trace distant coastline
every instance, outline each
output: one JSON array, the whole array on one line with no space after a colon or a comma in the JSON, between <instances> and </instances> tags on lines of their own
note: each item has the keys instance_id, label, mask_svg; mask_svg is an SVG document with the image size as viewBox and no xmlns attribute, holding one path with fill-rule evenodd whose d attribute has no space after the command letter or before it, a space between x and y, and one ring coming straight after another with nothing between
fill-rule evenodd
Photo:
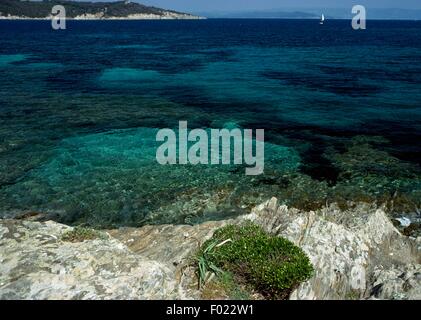
<instances>
[{"instance_id":1,"label":"distant coastline","mask_svg":"<svg viewBox=\"0 0 421 320\"><path fill-rule=\"evenodd\" d=\"M149 15L139 15L134 15L119 17L101 17L89 15L72 17L66 17L66 20L93 20L91 21L98 20L201 20L208 19L205 17L190 15L186 14L186 15L167 16ZM15 16L0 16L0 20L49 20L53 19L53 16L42 17L38 17L34 18L35 17Z\"/></svg>"}]
</instances>

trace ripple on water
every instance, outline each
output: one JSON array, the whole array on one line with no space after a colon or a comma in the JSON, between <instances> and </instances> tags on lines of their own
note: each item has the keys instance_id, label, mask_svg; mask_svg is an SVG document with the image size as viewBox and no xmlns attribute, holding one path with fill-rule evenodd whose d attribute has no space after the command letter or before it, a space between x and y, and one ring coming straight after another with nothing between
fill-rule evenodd
<instances>
[{"instance_id":1,"label":"ripple on water","mask_svg":"<svg viewBox=\"0 0 421 320\"><path fill-rule=\"evenodd\" d=\"M11 55L0 55L0 67L6 67L14 63L23 61L27 59L28 57L28 55L24 54L15 54Z\"/></svg>"},{"instance_id":2,"label":"ripple on water","mask_svg":"<svg viewBox=\"0 0 421 320\"><path fill-rule=\"evenodd\" d=\"M99 79L99 81L104 83L111 82L111 83L118 82L130 82L151 81L156 81L160 79L160 75L159 72L152 70L147 70L128 68L113 68L104 70Z\"/></svg>"}]
</instances>

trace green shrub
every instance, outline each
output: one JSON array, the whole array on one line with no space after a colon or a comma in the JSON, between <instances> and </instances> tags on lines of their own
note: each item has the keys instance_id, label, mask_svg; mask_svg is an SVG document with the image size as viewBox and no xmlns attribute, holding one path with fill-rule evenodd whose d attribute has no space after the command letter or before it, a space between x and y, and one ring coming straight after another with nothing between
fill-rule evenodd
<instances>
[{"instance_id":1,"label":"green shrub","mask_svg":"<svg viewBox=\"0 0 421 320\"><path fill-rule=\"evenodd\" d=\"M313 268L308 258L302 250L286 239L267 234L262 228L249 222L241 226L229 225L216 231L213 238L204 243L198 255L199 280L205 282L206 272L210 271L219 274L223 272L230 272L239 280L252 285L254 289L270 299L283 299L288 297L292 290L296 288L300 283L310 278Z\"/></svg>"},{"instance_id":2,"label":"green shrub","mask_svg":"<svg viewBox=\"0 0 421 320\"><path fill-rule=\"evenodd\" d=\"M106 238L106 236L100 232L93 229L86 228L80 227L75 227L73 230L65 232L62 236L61 239L62 241L71 242L82 242L87 240L104 239Z\"/></svg>"}]
</instances>

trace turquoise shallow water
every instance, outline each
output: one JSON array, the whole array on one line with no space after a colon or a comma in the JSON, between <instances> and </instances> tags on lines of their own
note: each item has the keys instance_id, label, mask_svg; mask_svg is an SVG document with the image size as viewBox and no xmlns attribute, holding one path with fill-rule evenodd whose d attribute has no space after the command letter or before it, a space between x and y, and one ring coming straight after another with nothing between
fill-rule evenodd
<instances>
[{"instance_id":1,"label":"turquoise shallow water","mask_svg":"<svg viewBox=\"0 0 421 320\"><path fill-rule=\"evenodd\" d=\"M333 202L362 201L394 202L393 214L413 213L420 207L421 93L421 24L417 22L372 22L365 32L354 32L347 21L333 21L322 27L309 20L210 20L206 21L135 21L69 22L67 31L53 32L46 21L0 21L0 210L5 217L24 211L50 212L53 218L68 223L107 227L153 223L194 223L211 219L220 219L246 212L254 205L275 195L288 205L311 209ZM181 120L188 121L189 128L261 128L266 130L266 170L263 176L245 177L244 166L160 166L155 160L155 135L159 128L176 128Z\"/></svg>"},{"instance_id":2,"label":"turquoise shallow water","mask_svg":"<svg viewBox=\"0 0 421 320\"><path fill-rule=\"evenodd\" d=\"M160 222L170 222L179 223L196 219L197 212L201 212L205 217L221 215L225 217L242 212L251 200L263 201L263 195L255 191L255 198L247 196L251 190L244 190L243 183L250 185L254 178L245 176L244 168L239 169L234 166L193 166L189 165L163 166L157 163L155 156L156 150L159 145L155 140L157 129L139 128L113 131L65 139L56 147L51 157L42 165L32 170L21 183L15 184L5 189L7 197L2 199L3 203L18 203L34 210L49 204L47 208L61 215L61 219L74 218L84 211L83 218L95 224L99 217L103 224L123 223L130 225L138 223L142 220L149 223ZM276 154L276 162L268 156L266 160L266 167L281 172L287 172L297 168L298 155L291 149L280 146L267 144L266 149L272 155ZM220 198L218 193L230 193L230 199Z\"/></svg>"}]
</instances>

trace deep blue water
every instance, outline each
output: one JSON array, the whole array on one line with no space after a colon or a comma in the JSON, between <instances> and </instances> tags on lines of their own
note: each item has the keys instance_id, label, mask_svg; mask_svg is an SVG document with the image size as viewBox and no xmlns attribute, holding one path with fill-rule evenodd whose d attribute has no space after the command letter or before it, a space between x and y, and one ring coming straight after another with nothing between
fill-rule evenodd
<instances>
[{"instance_id":1,"label":"deep blue water","mask_svg":"<svg viewBox=\"0 0 421 320\"><path fill-rule=\"evenodd\" d=\"M193 21L68 21L67 30L53 31L48 21L0 21L0 210L4 216L26 211L52 213L59 221L105 227L149 223L193 223L208 219L218 219L245 212L258 203L275 195L287 204L307 209L316 208L328 202L400 200L393 209L397 214L420 207L421 119L421 22L405 21L369 21L366 31L353 31L349 21L330 21L322 27L314 20L200 20ZM245 177L243 169L227 166L159 166L155 160L155 135L158 128L176 127L179 120L188 120L190 128L220 128L224 127L261 128L266 130L266 172L260 177Z\"/></svg>"}]
</instances>

